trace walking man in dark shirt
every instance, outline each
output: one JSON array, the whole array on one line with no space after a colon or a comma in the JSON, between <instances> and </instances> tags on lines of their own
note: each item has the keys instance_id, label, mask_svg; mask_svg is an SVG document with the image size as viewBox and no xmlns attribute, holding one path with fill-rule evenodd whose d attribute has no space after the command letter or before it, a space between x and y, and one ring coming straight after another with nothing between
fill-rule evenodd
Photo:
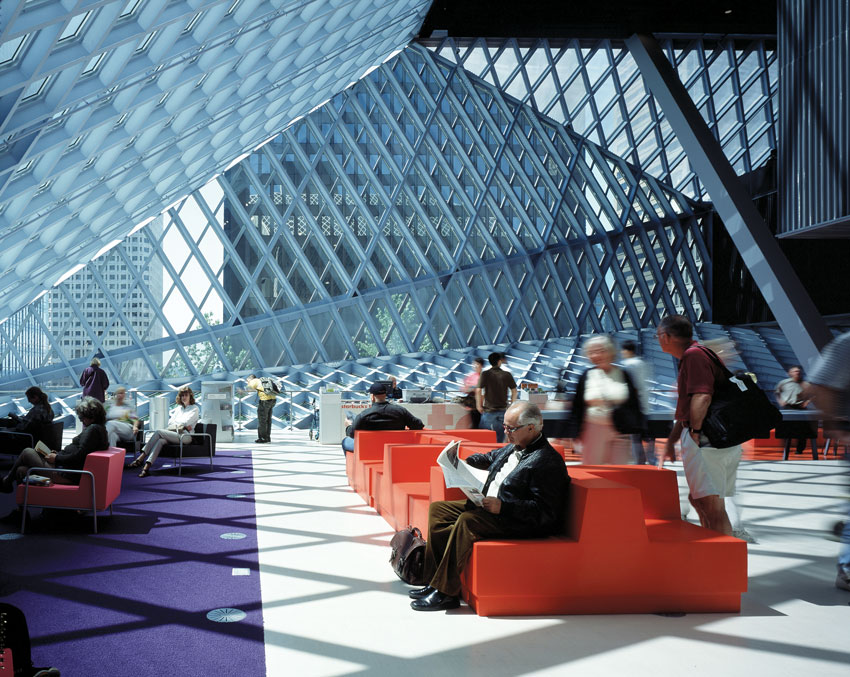
<instances>
[{"instance_id":1,"label":"walking man in dark shirt","mask_svg":"<svg viewBox=\"0 0 850 677\"><path fill-rule=\"evenodd\" d=\"M504 442L505 437L503 426L505 412L509 405L517 400L517 390L516 383L511 373L501 368L507 361L505 353L495 352L487 356L492 368L481 373L478 385L475 392L477 409L482 414L478 428L496 431L498 443Z\"/></svg>"},{"instance_id":2,"label":"walking man in dark shirt","mask_svg":"<svg viewBox=\"0 0 850 677\"><path fill-rule=\"evenodd\" d=\"M675 460L674 442L680 440L683 465L689 489L689 500L699 514L701 526L732 536L732 528L725 506L725 497L734 495L737 472L742 453L741 445L721 449L713 448L702 431L702 425L715 391L715 385L726 376L703 347L693 339L693 325L685 316L673 315L661 319L656 333L661 349L679 360L677 383L678 397L675 415L676 422L666 443L661 465L666 459Z\"/></svg>"},{"instance_id":3,"label":"walking man in dark shirt","mask_svg":"<svg viewBox=\"0 0 850 677\"><path fill-rule=\"evenodd\" d=\"M342 447L345 452L354 452L354 431L359 430L402 430L406 429L419 430L424 428L424 423L402 406L387 402L387 389L384 383L379 382L371 385L369 389L372 406L360 413L346 429L346 436L342 441Z\"/></svg>"}]
</instances>

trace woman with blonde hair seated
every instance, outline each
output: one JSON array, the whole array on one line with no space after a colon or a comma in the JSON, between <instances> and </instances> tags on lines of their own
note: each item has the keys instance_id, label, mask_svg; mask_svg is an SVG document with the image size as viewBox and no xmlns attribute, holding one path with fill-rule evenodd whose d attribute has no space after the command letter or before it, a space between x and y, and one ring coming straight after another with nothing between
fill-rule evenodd
<instances>
[{"instance_id":1,"label":"woman with blonde hair seated","mask_svg":"<svg viewBox=\"0 0 850 677\"><path fill-rule=\"evenodd\" d=\"M191 443L191 433L200 418L200 409L195 403L194 394L190 386L184 386L178 390L176 397L177 406L171 410L167 428L155 431L146 444L141 454L129 467L135 468L143 466L138 477L148 477L152 465L156 460L163 446L168 443L179 444L181 440L185 444Z\"/></svg>"}]
</instances>

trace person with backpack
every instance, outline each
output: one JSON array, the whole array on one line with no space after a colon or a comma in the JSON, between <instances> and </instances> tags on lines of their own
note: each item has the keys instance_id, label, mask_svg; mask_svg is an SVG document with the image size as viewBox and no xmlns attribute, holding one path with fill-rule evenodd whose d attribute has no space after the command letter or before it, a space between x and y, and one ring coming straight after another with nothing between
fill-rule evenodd
<instances>
[{"instance_id":1,"label":"person with backpack","mask_svg":"<svg viewBox=\"0 0 850 677\"><path fill-rule=\"evenodd\" d=\"M257 391L259 400L257 408L258 430L258 437L254 443L271 443L270 437L272 414L276 401L277 395L280 391L276 382L271 377L263 377L259 378L254 374L250 374L247 380L247 388L252 389Z\"/></svg>"},{"instance_id":2,"label":"person with backpack","mask_svg":"<svg viewBox=\"0 0 850 677\"><path fill-rule=\"evenodd\" d=\"M704 420L717 390L717 384L727 380L720 359L712 360L710 351L703 348L693 337L693 326L689 319L681 315L668 315L658 325L656 334L661 350L678 359L676 422L664 448L659 465L661 468L667 459L675 460L674 443L680 439L683 465L689 491L689 500L697 512L702 526L732 536L732 526L725 508L725 497L734 495L738 466L743 453L739 443L722 449L712 447L702 429Z\"/></svg>"}]
</instances>

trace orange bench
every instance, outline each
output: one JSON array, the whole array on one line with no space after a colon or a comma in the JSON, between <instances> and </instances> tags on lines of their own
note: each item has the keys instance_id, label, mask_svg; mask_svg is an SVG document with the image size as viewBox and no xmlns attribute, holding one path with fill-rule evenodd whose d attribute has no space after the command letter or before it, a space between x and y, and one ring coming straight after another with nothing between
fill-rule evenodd
<instances>
[{"instance_id":1,"label":"orange bench","mask_svg":"<svg viewBox=\"0 0 850 677\"><path fill-rule=\"evenodd\" d=\"M689 612L739 612L741 593L747 590L747 543L683 521L679 515L678 487L675 472L644 466L570 466L572 481L568 503L566 536L546 539L476 542L469 565L463 575L465 599L479 615L524 615Z\"/></svg>"},{"instance_id":2,"label":"orange bench","mask_svg":"<svg viewBox=\"0 0 850 677\"><path fill-rule=\"evenodd\" d=\"M389 443L414 444L444 439L443 446L452 439L463 439L475 441L496 443L495 431L476 429L472 430L431 430L371 431L355 431L354 453L346 453L346 471L350 485L370 506L374 506L376 492L373 484L376 474L383 470L384 446Z\"/></svg>"},{"instance_id":3,"label":"orange bench","mask_svg":"<svg viewBox=\"0 0 850 677\"><path fill-rule=\"evenodd\" d=\"M447 436L445 441L441 440L435 444L386 444L384 448L384 459L380 470L373 469L375 495L373 496L375 508L396 531L412 523L411 517L413 506L423 502L427 518L427 507L430 502L430 475L432 467L439 469L437 458L444 447L452 439ZM464 458L474 453L485 453L499 446L497 442L475 442L462 440L458 449L459 457ZM429 436L433 440L437 436Z\"/></svg>"},{"instance_id":4,"label":"orange bench","mask_svg":"<svg viewBox=\"0 0 850 677\"><path fill-rule=\"evenodd\" d=\"M564 536L543 539L484 541L475 544L469 565L463 574L464 597L479 615L539 615L590 613L739 612L741 593L747 590L747 555L746 542L681 521L676 473L647 466L570 466L572 481L566 516ZM396 530L410 523L426 533L428 508L432 501L463 499L460 489L447 489L436 458L447 441L461 437L458 431L408 431L408 440L370 439L363 495ZM458 451L461 458L497 447L493 439L488 442L462 441ZM553 445L563 455L566 451L562 445Z\"/></svg>"}]
</instances>

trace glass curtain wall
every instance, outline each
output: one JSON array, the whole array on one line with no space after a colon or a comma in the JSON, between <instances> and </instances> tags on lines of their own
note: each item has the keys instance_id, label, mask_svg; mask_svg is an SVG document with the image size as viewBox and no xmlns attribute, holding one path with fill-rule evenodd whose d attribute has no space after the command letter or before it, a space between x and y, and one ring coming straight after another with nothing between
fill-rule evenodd
<instances>
[{"instance_id":1,"label":"glass curtain wall","mask_svg":"<svg viewBox=\"0 0 850 677\"><path fill-rule=\"evenodd\" d=\"M665 312L683 312L696 319L710 319L709 250L712 210L656 177L476 74L416 43L297 122L214 181L179 202L134 235L141 243L122 242L56 287L66 323L37 317L45 355L6 375L10 383L74 383L91 354L99 353L108 371L136 385L187 382L205 374L323 363L565 337L590 332L635 330L653 325ZM13 357L18 324L0 324L2 359ZM76 285L102 300L102 310L86 307ZM86 356L76 357L64 347L70 331ZM127 279L109 276L123 270Z\"/></svg>"}]
</instances>

